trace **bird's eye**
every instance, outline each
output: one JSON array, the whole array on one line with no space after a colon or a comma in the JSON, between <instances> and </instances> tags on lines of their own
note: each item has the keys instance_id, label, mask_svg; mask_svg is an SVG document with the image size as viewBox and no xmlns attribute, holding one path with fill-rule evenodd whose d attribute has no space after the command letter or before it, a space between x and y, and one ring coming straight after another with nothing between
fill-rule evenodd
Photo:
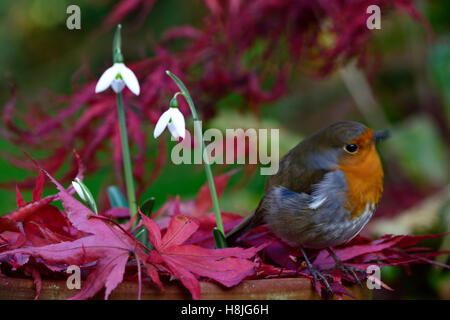
<instances>
[{"instance_id":1,"label":"bird's eye","mask_svg":"<svg viewBox=\"0 0 450 320\"><path fill-rule=\"evenodd\" d=\"M346 145L344 149L348 152L350 153L354 153L358 150L358 146L354 144L348 144L350 145Z\"/></svg>"}]
</instances>

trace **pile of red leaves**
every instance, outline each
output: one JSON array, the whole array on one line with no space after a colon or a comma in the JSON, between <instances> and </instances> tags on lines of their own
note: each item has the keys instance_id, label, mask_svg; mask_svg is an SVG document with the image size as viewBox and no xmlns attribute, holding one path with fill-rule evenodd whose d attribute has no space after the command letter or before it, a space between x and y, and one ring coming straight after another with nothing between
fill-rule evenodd
<instances>
[{"instance_id":1,"label":"pile of red leaves","mask_svg":"<svg viewBox=\"0 0 450 320\"><path fill-rule=\"evenodd\" d=\"M232 93L242 97L240 106L257 112L262 104L277 100L288 91L287 80L290 75L300 72L322 76L330 74L336 66L356 57L362 65L370 65L367 47L372 32L366 27L368 5L379 5L384 15L395 8L426 24L411 0L290 0L228 1L206 0L192 2L196 6L203 3L205 15L198 26L185 25L173 27L164 32L159 41L149 43L153 55L140 61L126 61L138 77L141 85L141 95L137 97L124 90L125 105L134 107L126 108L129 134L133 150L134 177L138 187L138 194L147 189L159 175L165 162L166 148L164 139L159 139L158 156L153 158L147 149L151 130L177 88L164 71L168 69L183 79L190 90L204 121L212 117L216 110L217 103ZM115 97L111 90L100 95L94 94L95 78L80 87L74 87L71 95L65 95L43 92L40 101L34 101L27 106L25 114L15 108L16 92L4 109L3 118L4 126L3 137L30 150L46 150L50 153L42 162L51 174L56 173L70 157L75 145L90 173L101 167L111 158L98 156L102 151L110 150L116 171L116 181L123 185L121 174L121 159L119 126L117 121ZM102 30L107 31L135 13L139 13L137 21L142 22L157 0L121 0L103 23ZM23 169L30 169L29 163L8 154L2 155ZM60 180L66 182L75 174L76 165ZM179 108L185 114L189 113L187 105L183 101ZM110 57L105 57L105 67L111 64ZM32 188L31 180L21 186ZM174 42L184 44L173 49ZM97 70L91 73L100 75L103 70Z\"/></svg>"},{"instance_id":2,"label":"pile of red leaves","mask_svg":"<svg viewBox=\"0 0 450 320\"><path fill-rule=\"evenodd\" d=\"M45 171L41 169L36 185L32 202L26 204L18 189L17 198L18 210L0 218L0 270L4 276L32 276L36 285L36 299L39 295L42 278L65 279L65 269L71 265L80 266L86 276L82 287L71 299L88 299L105 287L105 299L123 279L139 279L139 299L143 277L148 278L164 290L164 282L173 279L179 280L191 293L194 300L201 296L199 281L214 281L228 287L239 284L242 280L284 277L304 277L311 278L304 266L299 249L288 246L263 226L246 235L242 241L245 248L213 249L212 229L215 225L214 215L207 210L211 207L211 200L205 184L194 201L180 202L178 198L172 199L151 218L142 215L138 227L144 225L149 232L149 242L153 248L147 247L133 236L130 222L122 225L102 215L97 215L71 196L72 190L66 190ZM445 252L432 252L426 248L416 246L420 240L442 235L414 236L397 236L387 235L375 240L359 237L335 249L338 256L348 264L364 269L373 264L381 267L386 265L407 267L412 263L437 263L430 259ZM314 265L321 270L335 265L325 250L315 250L310 252ZM342 282L351 283L355 281L339 271L329 271L334 278L333 289L337 295L347 294ZM41 198L45 174L54 183L59 191L57 195ZM227 232L240 222L242 216L223 212L224 226ZM228 181L230 173L216 178L217 190L221 193ZM56 200L62 201L64 212L50 203ZM315 289L321 294L323 286L318 282Z\"/></svg>"},{"instance_id":3,"label":"pile of red leaves","mask_svg":"<svg viewBox=\"0 0 450 320\"><path fill-rule=\"evenodd\" d=\"M88 299L105 287L105 299L123 279L127 265L135 265L139 283L142 277L141 266L145 269L145 274L163 290L163 285L159 277L169 275L180 280L191 293L194 299L199 299L200 293L199 278L208 278L229 287L238 284L246 277L253 275L257 266L253 258L262 246L246 249L240 248L210 249L185 242L200 228L196 220L180 215L171 218L167 227L162 228L152 219L142 215L142 221L149 231L149 239L152 246L151 250L137 240L130 231L130 224L122 226L105 217L96 215L77 200L45 171L41 170L40 178L44 171L60 191L56 196L62 202L65 212L47 203L46 198L35 197L32 202L27 204L28 209L27 214L17 214L24 209L24 205L11 214L0 218L0 262L8 267L1 268L9 272L18 270L32 275L36 284L38 298L41 279L40 270L45 267L47 275L64 272L68 266L75 265L90 271L81 290L71 299ZM42 191L42 184L39 179L35 190L39 195ZM18 202L24 203L18 191Z\"/></svg>"}]
</instances>

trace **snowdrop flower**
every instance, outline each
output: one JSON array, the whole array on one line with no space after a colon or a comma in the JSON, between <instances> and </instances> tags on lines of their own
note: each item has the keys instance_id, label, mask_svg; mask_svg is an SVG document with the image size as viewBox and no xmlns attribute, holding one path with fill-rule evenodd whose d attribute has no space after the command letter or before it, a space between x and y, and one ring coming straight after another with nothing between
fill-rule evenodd
<instances>
[{"instance_id":1,"label":"snowdrop flower","mask_svg":"<svg viewBox=\"0 0 450 320\"><path fill-rule=\"evenodd\" d=\"M119 24L116 29L113 42L113 66L107 69L102 75L97 83L95 90L95 94L104 91L111 86L116 93L120 93L126 85L135 95L140 95L140 88L138 80L136 76L131 69L128 68L124 63L124 58L121 51L121 25Z\"/></svg>"},{"instance_id":2,"label":"snowdrop flower","mask_svg":"<svg viewBox=\"0 0 450 320\"><path fill-rule=\"evenodd\" d=\"M113 66L107 69L102 75L97 83L95 90L96 94L105 90L110 86L117 93L121 92L126 85L135 95L140 95L140 88L139 83L135 75L132 70L125 66L125 64L120 62L115 62Z\"/></svg>"},{"instance_id":3,"label":"snowdrop flower","mask_svg":"<svg viewBox=\"0 0 450 320\"><path fill-rule=\"evenodd\" d=\"M169 109L162 114L157 123L154 130L154 138L158 138L167 126L172 136L176 139L180 137L184 139L185 135L185 120L183 115L177 107L170 106Z\"/></svg>"}]
</instances>

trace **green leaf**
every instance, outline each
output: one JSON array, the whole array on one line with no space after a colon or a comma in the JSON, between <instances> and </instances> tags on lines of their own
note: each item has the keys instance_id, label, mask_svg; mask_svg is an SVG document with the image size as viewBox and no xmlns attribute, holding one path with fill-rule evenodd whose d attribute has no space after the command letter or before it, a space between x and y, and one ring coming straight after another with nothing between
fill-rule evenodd
<instances>
[{"instance_id":1,"label":"green leaf","mask_svg":"<svg viewBox=\"0 0 450 320\"><path fill-rule=\"evenodd\" d=\"M149 216L152 212L155 203L155 199L154 197L150 197L142 203L140 207L141 211L144 215Z\"/></svg>"},{"instance_id":2,"label":"green leaf","mask_svg":"<svg viewBox=\"0 0 450 320\"><path fill-rule=\"evenodd\" d=\"M226 240L224 235L218 228L214 228L213 230L213 234L216 248L227 248L227 245Z\"/></svg>"},{"instance_id":3,"label":"green leaf","mask_svg":"<svg viewBox=\"0 0 450 320\"><path fill-rule=\"evenodd\" d=\"M110 203L112 207L129 207L126 199L123 194L117 186L111 186L109 187L108 188L108 195Z\"/></svg>"},{"instance_id":4,"label":"green leaf","mask_svg":"<svg viewBox=\"0 0 450 320\"><path fill-rule=\"evenodd\" d=\"M148 231L146 227L144 226L139 227L134 233L135 238L142 243L148 248L153 251L153 247L150 243L148 239Z\"/></svg>"},{"instance_id":5,"label":"green leaf","mask_svg":"<svg viewBox=\"0 0 450 320\"><path fill-rule=\"evenodd\" d=\"M136 239L142 243L151 250L153 250L153 248L148 239L148 232L147 227L143 226L141 227L135 231L134 235L135 235ZM140 210L144 215L149 216L152 212L154 205L155 201L155 197L150 197L141 204L140 209Z\"/></svg>"}]
</instances>

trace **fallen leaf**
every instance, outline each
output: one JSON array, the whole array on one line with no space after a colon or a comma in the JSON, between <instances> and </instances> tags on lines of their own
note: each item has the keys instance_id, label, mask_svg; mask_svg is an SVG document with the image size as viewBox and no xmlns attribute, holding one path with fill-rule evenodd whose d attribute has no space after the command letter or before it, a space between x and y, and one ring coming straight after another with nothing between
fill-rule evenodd
<instances>
[{"instance_id":1,"label":"fallen leaf","mask_svg":"<svg viewBox=\"0 0 450 320\"><path fill-rule=\"evenodd\" d=\"M155 221L141 214L144 224L149 231L149 240L154 248L149 257L149 262L158 265L162 265L168 269L170 273L176 276L191 293L194 299L200 299L200 287L198 277L205 277L216 281L228 287L233 286L241 282L244 278L253 274L256 267L255 263L247 259L253 258L262 247L245 249L241 248L211 249L204 248L194 245L184 244L195 232L198 228L198 224L194 220L184 216L179 215L172 218L165 234L161 237L161 233L158 226Z\"/></svg>"}]
</instances>

